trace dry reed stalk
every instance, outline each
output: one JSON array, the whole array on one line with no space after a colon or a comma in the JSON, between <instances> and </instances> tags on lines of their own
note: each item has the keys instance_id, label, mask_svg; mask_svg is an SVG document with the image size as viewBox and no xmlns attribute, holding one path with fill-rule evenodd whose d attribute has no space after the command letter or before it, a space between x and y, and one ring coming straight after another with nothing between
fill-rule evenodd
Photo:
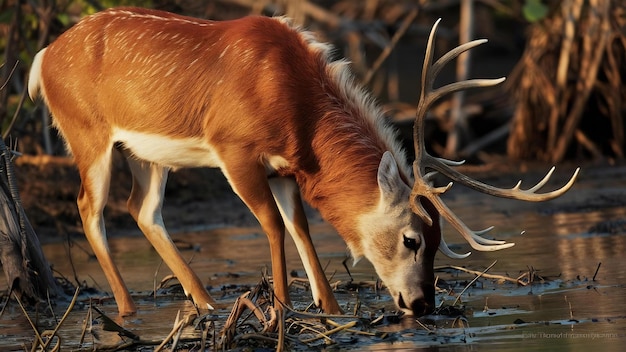
<instances>
[{"instance_id":1,"label":"dry reed stalk","mask_svg":"<svg viewBox=\"0 0 626 352\"><path fill-rule=\"evenodd\" d=\"M169 341L173 339L172 344L171 350L174 352L182 334L183 330L186 326L190 326L197 317L197 314L194 312L189 313L182 319L180 319L180 310L178 310L174 325L172 329L165 339L161 343L154 351L157 352L161 351Z\"/></svg>"},{"instance_id":2,"label":"dry reed stalk","mask_svg":"<svg viewBox=\"0 0 626 352\"><path fill-rule=\"evenodd\" d=\"M510 282L515 283L522 286L526 286L528 284L518 278L512 278L507 276L494 274L489 274L485 272L478 271L469 269L462 267L450 265L441 266L435 267L436 272L438 270L452 269L465 272L471 274L479 276L484 278Z\"/></svg>"},{"instance_id":3,"label":"dry reed stalk","mask_svg":"<svg viewBox=\"0 0 626 352\"><path fill-rule=\"evenodd\" d=\"M491 269L497 262L497 260L496 260L484 270L478 274L477 274L475 278L468 283L461 292L460 292L452 305L455 306L459 301L464 292L475 282L481 277L485 275L485 273Z\"/></svg>"},{"instance_id":4,"label":"dry reed stalk","mask_svg":"<svg viewBox=\"0 0 626 352\"><path fill-rule=\"evenodd\" d=\"M405 18L401 24L399 28L394 34L390 41L385 47L366 74L362 82L364 86L369 84L373 76L388 57L391 53L399 41L409 28L411 24L417 16L418 12L416 8L413 8L410 12Z\"/></svg>"},{"instance_id":5,"label":"dry reed stalk","mask_svg":"<svg viewBox=\"0 0 626 352\"><path fill-rule=\"evenodd\" d=\"M53 330L45 330L40 334L35 325L30 318L18 296L14 293L14 297L18 303L35 334L36 340L33 342L32 351L36 351L40 346L42 351L46 351L52 342L55 341L55 336L57 342L51 351L58 351L61 347L61 338L57 334L59 330L71 312L77 300L80 289L77 287L74 295L65 313ZM48 339L44 343L44 336Z\"/></svg>"},{"instance_id":6,"label":"dry reed stalk","mask_svg":"<svg viewBox=\"0 0 626 352\"><path fill-rule=\"evenodd\" d=\"M589 35L583 37L583 60L581 60L581 79L577 85L576 89L578 93L571 109L565 119L565 124L556 145L552 156L551 161L558 162L563 159L576 130L583 115L583 112L596 81L598 72L604 55L610 34L610 28L608 19L610 6L610 0L591 0L590 2L592 9L589 10Z\"/></svg>"}]
</instances>

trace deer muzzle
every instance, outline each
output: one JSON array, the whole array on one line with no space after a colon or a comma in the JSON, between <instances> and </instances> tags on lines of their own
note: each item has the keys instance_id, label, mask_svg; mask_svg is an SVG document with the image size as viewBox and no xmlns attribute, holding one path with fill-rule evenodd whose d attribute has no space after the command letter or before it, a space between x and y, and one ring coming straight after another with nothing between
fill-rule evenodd
<instances>
[{"instance_id":1,"label":"deer muzzle","mask_svg":"<svg viewBox=\"0 0 626 352\"><path fill-rule=\"evenodd\" d=\"M419 289L415 291L412 297L404 297L401 292L398 297L398 307L407 313L417 317L419 317L430 314L434 311L435 305L435 290L433 284L423 284Z\"/></svg>"}]
</instances>

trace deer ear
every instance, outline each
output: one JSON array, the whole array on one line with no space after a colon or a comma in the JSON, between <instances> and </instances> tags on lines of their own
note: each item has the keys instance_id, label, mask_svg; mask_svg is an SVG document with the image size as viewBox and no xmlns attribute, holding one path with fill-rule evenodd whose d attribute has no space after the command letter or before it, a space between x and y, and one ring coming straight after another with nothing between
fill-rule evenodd
<instances>
[{"instance_id":1,"label":"deer ear","mask_svg":"<svg viewBox=\"0 0 626 352\"><path fill-rule=\"evenodd\" d=\"M383 195L393 195L397 193L398 187L402 182L399 172L397 163L391 152L387 151L383 155L380 162L378 170L377 179L379 187Z\"/></svg>"}]
</instances>

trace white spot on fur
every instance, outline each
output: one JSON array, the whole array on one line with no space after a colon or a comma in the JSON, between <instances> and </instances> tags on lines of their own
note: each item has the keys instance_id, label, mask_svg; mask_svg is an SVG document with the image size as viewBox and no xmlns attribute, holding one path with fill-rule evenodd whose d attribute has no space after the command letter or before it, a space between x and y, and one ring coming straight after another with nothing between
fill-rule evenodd
<instances>
[{"instance_id":1,"label":"white spot on fur","mask_svg":"<svg viewBox=\"0 0 626 352\"><path fill-rule=\"evenodd\" d=\"M277 156L266 156L264 162L266 170L268 175L273 173L280 169L289 167L290 166L287 160L282 157L283 156L279 156L275 155Z\"/></svg>"},{"instance_id":2,"label":"white spot on fur","mask_svg":"<svg viewBox=\"0 0 626 352\"><path fill-rule=\"evenodd\" d=\"M197 62L198 62L199 58L194 59L190 64L189 64L187 68L189 69L190 68Z\"/></svg>"},{"instance_id":3,"label":"white spot on fur","mask_svg":"<svg viewBox=\"0 0 626 352\"><path fill-rule=\"evenodd\" d=\"M222 59L224 57L230 46L230 45L231 44L227 45L221 53L220 52L219 58Z\"/></svg>"},{"instance_id":4,"label":"white spot on fur","mask_svg":"<svg viewBox=\"0 0 626 352\"><path fill-rule=\"evenodd\" d=\"M165 77L169 76L173 73L174 73L176 69L176 65L173 65L167 72L165 75Z\"/></svg>"}]
</instances>

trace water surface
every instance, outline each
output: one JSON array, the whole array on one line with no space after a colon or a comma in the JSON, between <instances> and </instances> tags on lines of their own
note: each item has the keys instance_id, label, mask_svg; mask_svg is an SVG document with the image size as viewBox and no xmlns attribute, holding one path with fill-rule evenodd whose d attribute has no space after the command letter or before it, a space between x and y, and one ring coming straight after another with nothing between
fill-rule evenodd
<instances>
[{"instance_id":1,"label":"water surface","mask_svg":"<svg viewBox=\"0 0 626 352\"><path fill-rule=\"evenodd\" d=\"M626 342L626 272L622 257L626 250L626 232L622 225L626 218L626 170L622 167L582 173L579 182L563 197L547 203L536 204L491 198L456 186L446 196L447 203L472 230L495 226L490 236L516 243L511 249L495 252L475 252L465 260L453 260L438 254L435 266L456 265L481 271L497 260L490 273L516 277L531 269L544 279L525 287L482 279L462 296L466 320L463 327L453 327L450 319L431 317L422 320L423 326L409 319L379 328L390 333L393 338L358 339L357 343L336 344L332 349L407 350L428 350L569 351L588 350L602 344L602 350L619 350ZM228 287L245 288L258 282L264 269L270 266L269 250L266 239L259 228L220 228L190 229L173 234L173 238L181 243L182 253L223 306L216 313L217 319L226 319L230 306L240 291L228 291ZM139 295L152 290L155 284L170 273L142 235L113 233L109 244L128 286ZM71 280L75 277L89 285L108 292L108 285L86 242L78 238L70 248L66 243L44 244L44 252L56 271ZM138 315L122 320L125 327L142 336L161 339L169 333L177 312L192 309L188 301L157 298L156 302L140 300ZM348 257L345 245L330 226L324 223L314 223L312 231L317 250L329 276L345 282L351 279L341 263ZM33 339L32 330L19 309L13 303L0 319L0 350L20 350ZM90 336L79 346L79 337L87 311L83 303L72 312L61 333L63 346L69 349L91 349L96 341ZM357 300L364 299L365 306L392 312L395 308L389 296L352 292L340 296L340 304L353 306ZM471 275L450 271L439 271L440 279L455 286L452 295L439 294L436 300L451 304L463 288L463 278L472 279ZM376 280L376 275L369 263L362 261L350 269L354 281ZM458 253L471 250L447 223L443 228L446 239ZM290 238L287 243L289 269L300 276L305 274ZM308 292L294 293L294 305L304 308L309 302ZM104 311L115 316L115 303L105 299L100 302ZM557 179L568 176L563 172Z\"/></svg>"}]
</instances>

